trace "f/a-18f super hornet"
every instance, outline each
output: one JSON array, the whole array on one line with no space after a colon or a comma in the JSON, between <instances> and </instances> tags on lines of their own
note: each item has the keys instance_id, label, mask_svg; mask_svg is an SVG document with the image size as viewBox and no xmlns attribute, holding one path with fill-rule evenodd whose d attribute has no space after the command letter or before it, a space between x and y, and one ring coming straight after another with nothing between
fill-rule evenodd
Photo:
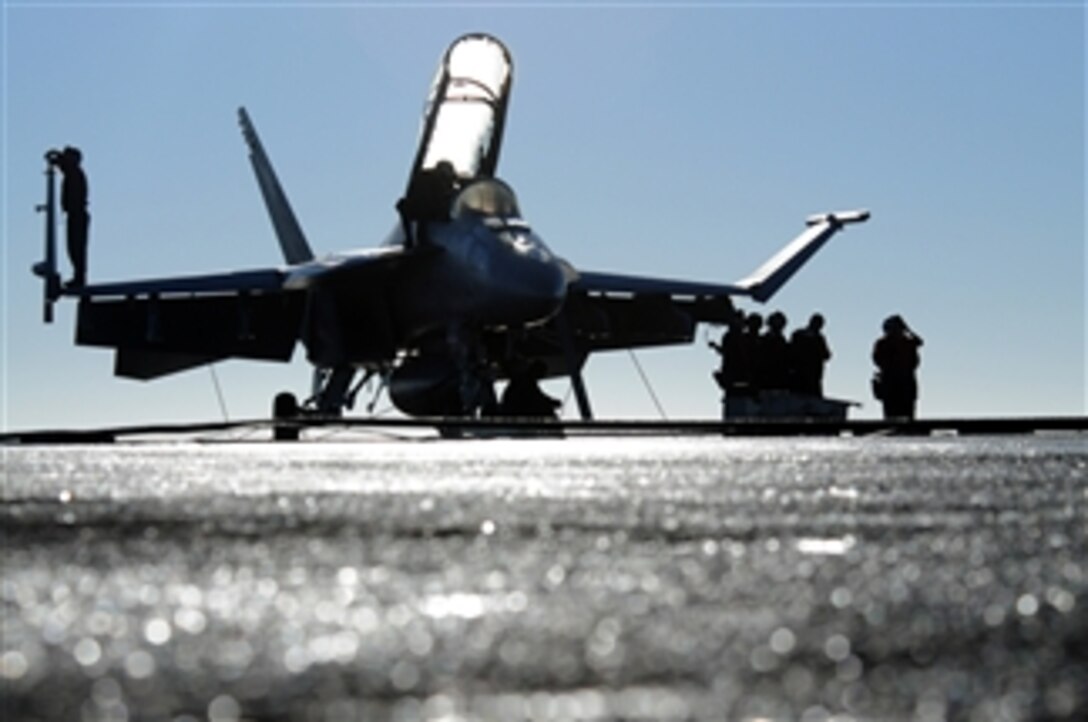
<instances>
[{"instance_id":1,"label":"f/a-18f super hornet","mask_svg":"<svg viewBox=\"0 0 1088 722\"><path fill-rule=\"evenodd\" d=\"M582 418L593 418L581 371L592 352L692 342L698 323L726 323L735 295L766 302L837 230L869 217L864 210L811 216L803 232L752 274L733 284L700 283L583 270L554 254L523 218L513 189L496 176L512 84L512 60L503 43L487 34L470 34L455 40L442 57L424 112L421 135L404 196L396 205L400 220L381 246L316 257L290 205L247 112L239 109L239 120L259 186L287 265L221 274L95 284L76 289L62 288L56 271L51 168L47 187L46 258L36 269L45 279L46 319L52 319L52 303L62 296L78 296L76 343L116 349L115 374L144 381L229 358L289 361L299 341L315 369L313 392L302 409L333 415L351 407L362 379L381 377L396 408L413 416L477 416L495 412L494 384L532 367L537 377L569 376Z\"/></svg>"}]
</instances>

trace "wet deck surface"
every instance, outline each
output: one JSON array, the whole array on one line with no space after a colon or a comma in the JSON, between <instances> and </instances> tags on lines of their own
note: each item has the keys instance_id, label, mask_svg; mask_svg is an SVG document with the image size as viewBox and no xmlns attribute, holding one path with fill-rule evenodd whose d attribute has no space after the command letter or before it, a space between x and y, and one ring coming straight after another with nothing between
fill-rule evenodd
<instances>
[{"instance_id":1,"label":"wet deck surface","mask_svg":"<svg viewBox=\"0 0 1088 722\"><path fill-rule=\"evenodd\" d=\"M1088 714L1088 444L1084 435L990 439L593 439L264 444L145 443L92 447L12 447L0 449L3 467L0 674L4 720L421 720L425 719L972 720L1084 719Z\"/></svg>"}]
</instances>

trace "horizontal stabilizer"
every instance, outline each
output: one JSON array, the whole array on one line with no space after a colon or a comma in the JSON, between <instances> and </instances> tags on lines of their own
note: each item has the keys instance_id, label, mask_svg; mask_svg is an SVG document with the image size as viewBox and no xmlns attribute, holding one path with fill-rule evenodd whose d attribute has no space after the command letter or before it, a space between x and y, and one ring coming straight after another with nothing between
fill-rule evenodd
<instances>
[{"instance_id":1,"label":"horizontal stabilizer","mask_svg":"<svg viewBox=\"0 0 1088 722\"><path fill-rule=\"evenodd\" d=\"M314 255L309 245L263 147L245 108L239 108L239 120L245 140L249 148L249 156L262 194L286 261L290 264L298 264L313 260Z\"/></svg>"},{"instance_id":2,"label":"horizontal stabilizer","mask_svg":"<svg viewBox=\"0 0 1088 722\"><path fill-rule=\"evenodd\" d=\"M847 224L865 222L870 216L868 211L862 210L814 215L807 219L807 229L753 273L736 284L741 293L748 295L761 302L767 301L833 236Z\"/></svg>"}]
</instances>

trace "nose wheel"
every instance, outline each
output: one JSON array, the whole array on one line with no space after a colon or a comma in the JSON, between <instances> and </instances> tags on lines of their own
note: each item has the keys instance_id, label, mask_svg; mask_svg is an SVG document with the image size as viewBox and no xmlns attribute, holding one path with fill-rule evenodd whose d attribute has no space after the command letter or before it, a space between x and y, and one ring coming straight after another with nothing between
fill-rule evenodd
<instances>
[{"instance_id":1,"label":"nose wheel","mask_svg":"<svg viewBox=\"0 0 1088 722\"><path fill-rule=\"evenodd\" d=\"M300 419L307 416L326 417L341 417L345 409L353 409L357 393L379 372L369 369L353 387L352 382L356 375L356 368L349 366L330 368L318 368L314 370L312 395L301 405L293 392L282 392L273 399L273 436L276 441L298 441L301 429Z\"/></svg>"},{"instance_id":2,"label":"nose wheel","mask_svg":"<svg viewBox=\"0 0 1088 722\"><path fill-rule=\"evenodd\" d=\"M296 396L290 392L283 392L276 395L273 401L273 438L277 441L298 441L301 428L300 420L304 415L340 416L345 408L351 408L355 395L350 385L356 370L351 367L339 367L331 369L316 369L314 373L314 394L301 406Z\"/></svg>"},{"instance_id":3,"label":"nose wheel","mask_svg":"<svg viewBox=\"0 0 1088 722\"><path fill-rule=\"evenodd\" d=\"M301 414L301 410L296 396L289 392L283 392L276 395L273 402L273 440L278 441L298 441L301 429L298 420Z\"/></svg>"}]
</instances>

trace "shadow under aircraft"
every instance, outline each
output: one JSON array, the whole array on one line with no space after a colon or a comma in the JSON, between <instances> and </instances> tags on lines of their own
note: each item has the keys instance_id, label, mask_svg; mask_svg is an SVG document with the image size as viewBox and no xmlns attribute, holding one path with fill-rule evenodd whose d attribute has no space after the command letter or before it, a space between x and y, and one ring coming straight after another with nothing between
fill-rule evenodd
<instances>
[{"instance_id":1,"label":"shadow under aircraft","mask_svg":"<svg viewBox=\"0 0 1088 722\"><path fill-rule=\"evenodd\" d=\"M296 218L247 112L240 108L239 119L255 174L287 265L221 274L94 284L75 289L62 288L56 271L52 177L48 188L46 258L37 270L45 279L46 319L51 320L53 302L64 296L78 297L76 343L116 349L115 374L144 381L229 358L289 361L299 341L315 369L312 395L301 404L302 412L336 415L351 407L364 380L381 377L396 408L410 416L475 417L495 412L495 385L531 365L541 378L569 376L582 418L593 418L581 371L592 352L691 343L698 323L725 323L732 311L733 295L766 301L828 240L846 224L867 220L865 210L811 216L801 234L751 275L733 284L704 283L586 271L555 255L521 215L514 190L496 176L512 83L512 60L503 43L487 34L470 34L455 40L443 55L425 109L421 135L404 197L396 204L401 219L381 246L317 257ZM280 412L299 406L292 395L276 397Z\"/></svg>"}]
</instances>

